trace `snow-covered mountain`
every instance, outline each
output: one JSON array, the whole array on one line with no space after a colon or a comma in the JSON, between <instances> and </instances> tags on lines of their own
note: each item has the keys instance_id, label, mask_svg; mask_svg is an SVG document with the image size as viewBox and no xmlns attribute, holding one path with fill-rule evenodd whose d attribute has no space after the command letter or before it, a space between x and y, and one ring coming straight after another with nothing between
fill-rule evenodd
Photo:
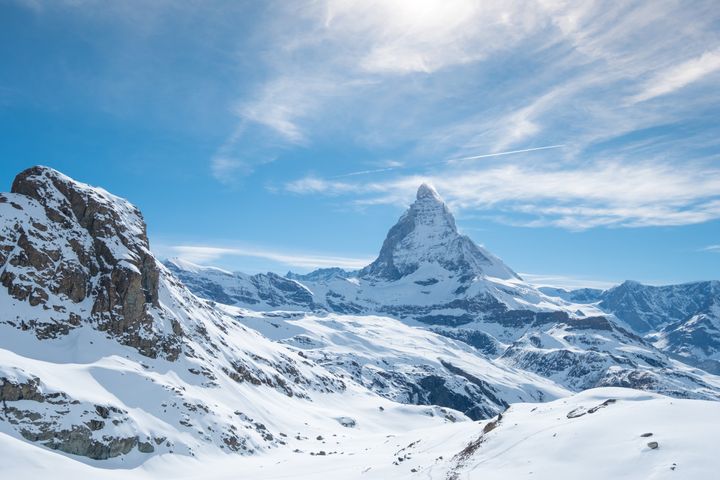
<instances>
[{"instance_id":1,"label":"snow-covered mountain","mask_svg":"<svg viewBox=\"0 0 720 480\"><path fill-rule=\"evenodd\" d=\"M336 314L308 315L289 312L256 312L227 306L222 308L239 322L260 332L265 336L297 350L305 357L344 377L348 377L385 397L399 402L423 405L438 405L455 409L474 419L488 418L502 411L512 402L545 401L569 395L570 391L553 381L501 362L493 362L468 345L427 330L410 326L392 318L367 315L344 315Z\"/></svg>"},{"instance_id":2,"label":"snow-covered mountain","mask_svg":"<svg viewBox=\"0 0 720 480\"><path fill-rule=\"evenodd\" d=\"M329 311L339 313L366 313L383 314L430 324L459 325L476 320L479 316L496 314L519 308L549 311L568 307L565 302L545 295L524 281L498 258L458 232L454 218L446 205L431 186L423 184L419 187L416 200L390 230L375 261L358 272L348 272L338 268L320 270L304 275L291 274L283 280L275 274L248 275L221 271L216 268L193 265L181 259L170 259L165 264L198 294L218 302L260 310L272 309Z\"/></svg>"},{"instance_id":3,"label":"snow-covered mountain","mask_svg":"<svg viewBox=\"0 0 720 480\"><path fill-rule=\"evenodd\" d=\"M645 389L682 397L720 398L720 379L675 360L678 356L669 350L661 352L651 342L634 332L628 323L605 310L597 297L602 291L587 290L574 292L552 290L545 293L528 284L499 259L458 232L453 216L435 190L427 185L420 185L415 201L390 230L375 261L358 272L347 272L340 269L325 269L305 275L293 275L283 281L274 274L247 275L220 271L211 267L201 267L176 259L165 262L196 294L225 304L266 311L281 310L362 315L381 315L402 320L412 326L421 326L440 334L469 344L485 357L505 365L538 374L572 391L602 386L626 386Z\"/></svg>"},{"instance_id":4,"label":"snow-covered mountain","mask_svg":"<svg viewBox=\"0 0 720 480\"><path fill-rule=\"evenodd\" d=\"M503 280L521 280L518 276L499 259L474 243L469 237L459 234L453 216L434 188L422 183L417 192L416 200L390 230L383 244L377 259L359 272L359 277L363 278L395 281L413 274L431 265L436 267L439 273L449 272L462 277L491 277Z\"/></svg>"},{"instance_id":5,"label":"snow-covered mountain","mask_svg":"<svg viewBox=\"0 0 720 480\"><path fill-rule=\"evenodd\" d=\"M619 285L604 291L587 289L570 291L559 290L542 290L546 293L577 303L592 304L601 311L614 316L634 331L643 336L656 347L688 364L696 366L715 374L720 374L720 281L696 282L676 285L656 286L645 285L632 281L627 281Z\"/></svg>"},{"instance_id":6,"label":"snow-covered mountain","mask_svg":"<svg viewBox=\"0 0 720 480\"><path fill-rule=\"evenodd\" d=\"M709 312L712 308L720 306L720 281L697 282L677 285L657 286L650 286L631 281L627 281L622 284L602 292L599 297L600 301L598 305L602 310L612 313L636 331L642 333L659 330L671 324L686 320L695 315Z\"/></svg>"}]
</instances>

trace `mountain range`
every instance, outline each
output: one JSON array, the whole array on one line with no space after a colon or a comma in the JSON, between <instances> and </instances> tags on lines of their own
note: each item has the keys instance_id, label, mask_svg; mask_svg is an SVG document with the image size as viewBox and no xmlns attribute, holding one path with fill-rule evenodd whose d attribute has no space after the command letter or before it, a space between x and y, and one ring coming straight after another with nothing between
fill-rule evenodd
<instances>
[{"instance_id":1,"label":"mountain range","mask_svg":"<svg viewBox=\"0 0 720 480\"><path fill-rule=\"evenodd\" d=\"M0 440L3 468L14 479L51 469L57 478L86 477L96 478L227 477L241 471L253 478L319 478L454 478L498 476L556 478L558 467L569 477L580 472L592 478L648 477L652 472L698 478L719 467L713 453L713 420L720 418L718 363L718 282L653 288L628 282L607 291L540 289L528 283L496 257L458 231L451 212L431 185L421 185L414 203L391 228L376 260L361 270L324 269L306 274L241 274L173 259L161 263L152 253L142 213L128 201L42 166L18 173L9 193L0 193ZM613 466L601 461L605 453L619 459Z\"/></svg>"},{"instance_id":2,"label":"mountain range","mask_svg":"<svg viewBox=\"0 0 720 480\"><path fill-rule=\"evenodd\" d=\"M272 273L248 275L190 264L178 258L164 262L196 295L224 304L262 311L280 310L362 315L385 315L469 344L486 358L549 378L574 391L600 386L628 386L681 396L717 398L714 378L705 373L717 374L720 348L720 283L714 281L654 288L629 281L606 291L586 289L572 291L533 287L495 256L458 232L453 216L434 188L421 184L415 201L389 231L376 260L359 271L349 272L338 268L318 270L305 275L289 274L284 277Z\"/></svg>"}]
</instances>

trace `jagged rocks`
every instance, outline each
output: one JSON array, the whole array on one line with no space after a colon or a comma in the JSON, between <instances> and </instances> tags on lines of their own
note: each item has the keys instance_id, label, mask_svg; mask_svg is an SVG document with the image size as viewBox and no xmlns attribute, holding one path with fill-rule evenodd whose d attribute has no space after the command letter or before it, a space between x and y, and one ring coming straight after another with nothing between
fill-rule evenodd
<instances>
[{"instance_id":1,"label":"jagged rocks","mask_svg":"<svg viewBox=\"0 0 720 480\"><path fill-rule=\"evenodd\" d=\"M20 435L27 440L40 443L48 448L100 460L128 453L138 442L138 438L134 436L126 437L104 434L98 437L94 434L105 428L106 422L94 416L98 415L104 419L110 418L110 413L114 413L113 424L119 424L126 421L126 413L113 407L96 406L95 412L80 402L70 399L64 392L47 392L42 386L39 378L13 381L3 376L0 388L0 400L5 421L14 426Z\"/></svg>"},{"instance_id":2,"label":"jagged rocks","mask_svg":"<svg viewBox=\"0 0 720 480\"><path fill-rule=\"evenodd\" d=\"M279 393L291 408L303 408L314 400L315 393L357 395L357 385L349 389L343 379L294 352L276 344L242 326L214 304L196 297L150 253L144 220L137 208L101 189L82 184L46 167L34 167L19 174L10 193L0 194L0 358L1 431L66 453L107 460L136 450L147 455L155 453L193 453L210 445L244 455L285 444L273 429L277 411L255 406ZM312 296L299 283L274 275L267 285L301 301ZM340 428L334 418L350 416L345 407L334 408L328 421ZM256 416L230 414L241 404ZM140 461L137 454L117 461Z\"/></svg>"},{"instance_id":3,"label":"jagged rocks","mask_svg":"<svg viewBox=\"0 0 720 480\"><path fill-rule=\"evenodd\" d=\"M142 441L138 443L138 450L142 453L153 453L155 450L154 446L150 442Z\"/></svg>"},{"instance_id":4,"label":"jagged rocks","mask_svg":"<svg viewBox=\"0 0 720 480\"><path fill-rule=\"evenodd\" d=\"M150 253L145 224L139 211L129 203L102 190L75 181L48 167L33 167L20 173L14 180L11 193L1 194L0 213L4 221L0 226L0 282L14 301L26 303L33 308L19 323L34 331L39 338L54 338L65 335L84 320L91 322L99 329L150 357L163 356L172 360L180 353L180 331L160 332L156 329L159 303L159 267Z\"/></svg>"},{"instance_id":5,"label":"jagged rocks","mask_svg":"<svg viewBox=\"0 0 720 480\"><path fill-rule=\"evenodd\" d=\"M6 401L30 400L40 402L45 401L45 397L39 390L39 379L35 378L28 379L26 382L13 382L3 376L0 388L0 400L6 408Z\"/></svg>"},{"instance_id":6,"label":"jagged rocks","mask_svg":"<svg viewBox=\"0 0 720 480\"><path fill-rule=\"evenodd\" d=\"M49 448L71 454L83 456L98 460L103 460L129 453L138 443L137 437L123 437L105 436L100 440L93 439L93 433L89 428L82 426L74 426L70 429L56 430L50 425L40 424L39 432L25 429L20 431L23 437L29 441L38 442Z\"/></svg>"}]
</instances>

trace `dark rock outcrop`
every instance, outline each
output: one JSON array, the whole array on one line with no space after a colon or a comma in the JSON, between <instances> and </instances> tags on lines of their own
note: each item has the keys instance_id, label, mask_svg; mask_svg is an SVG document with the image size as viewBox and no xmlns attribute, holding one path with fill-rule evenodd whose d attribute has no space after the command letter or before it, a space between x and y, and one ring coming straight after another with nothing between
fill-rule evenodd
<instances>
[{"instance_id":1,"label":"dark rock outcrop","mask_svg":"<svg viewBox=\"0 0 720 480\"><path fill-rule=\"evenodd\" d=\"M75 181L48 167L32 167L20 173L14 180L11 194L0 194L16 211L7 217L0 231L0 282L16 301L29 303L35 314L21 320L23 325L34 330L39 338L63 336L83 321L92 322L96 327L149 357L164 356L173 360L179 353L179 340L176 334L164 335L153 328L159 305L159 267L149 249L145 223L139 210L128 202L99 189Z\"/></svg>"}]
</instances>

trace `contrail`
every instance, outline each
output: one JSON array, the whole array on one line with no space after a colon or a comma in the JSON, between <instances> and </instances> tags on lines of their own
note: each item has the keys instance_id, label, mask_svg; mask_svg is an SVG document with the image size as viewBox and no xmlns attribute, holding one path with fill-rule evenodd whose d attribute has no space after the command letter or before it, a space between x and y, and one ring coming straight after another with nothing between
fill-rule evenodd
<instances>
[{"instance_id":1,"label":"contrail","mask_svg":"<svg viewBox=\"0 0 720 480\"><path fill-rule=\"evenodd\" d=\"M352 172L335 176L329 177L330 178L339 178L346 177L376 173L377 173L403 168L405 167L389 167L377 169L367 170Z\"/></svg>"},{"instance_id":2,"label":"contrail","mask_svg":"<svg viewBox=\"0 0 720 480\"><path fill-rule=\"evenodd\" d=\"M510 151L487 154L465 157L454 159L449 160L443 163L477 159L492 157L508 155L542 150L553 149L565 147L565 144L559 144L557 145L553 145L526 149Z\"/></svg>"},{"instance_id":3,"label":"contrail","mask_svg":"<svg viewBox=\"0 0 720 480\"><path fill-rule=\"evenodd\" d=\"M524 153L543 150L554 149L565 147L564 143L563 144L553 145L517 150L493 153L478 155L446 160L445 161L406 166L389 167L377 169L357 171L329 177L330 179L370 174L375 173L412 168L449 164L470 160Z\"/></svg>"}]
</instances>

